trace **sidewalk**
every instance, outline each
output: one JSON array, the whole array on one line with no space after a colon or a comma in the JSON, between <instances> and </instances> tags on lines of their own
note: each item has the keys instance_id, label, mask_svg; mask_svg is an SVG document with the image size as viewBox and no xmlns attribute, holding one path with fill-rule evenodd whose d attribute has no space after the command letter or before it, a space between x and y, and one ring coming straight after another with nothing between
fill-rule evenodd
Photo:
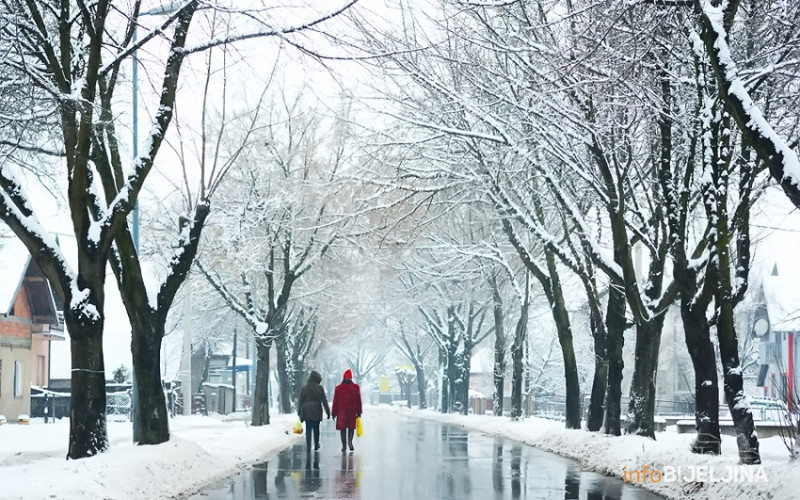
<instances>
[{"instance_id":1,"label":"sidewalk","mask_svg":"<svg viewBox=\"0 0 800 500\"><path fill-rule=\"evenodd\" d=\"M63 419L51 424L44 424L41 419L34 419L30 425L7 424L0 426L0 497L4 500L71 500L94 499L123 500L151 500L184 497L233 474L241 467L291 444L297 437L287 432L297 418L293 415L272 416L270 426L253 427L243 420L224 421L221 417L179 416L170 420L171 440L166 443L154 446L135 446L132 442L132 423L108 421L110 449L94 458L65 461L69 431L68 419Z\"/></svg>"}]
</instances>

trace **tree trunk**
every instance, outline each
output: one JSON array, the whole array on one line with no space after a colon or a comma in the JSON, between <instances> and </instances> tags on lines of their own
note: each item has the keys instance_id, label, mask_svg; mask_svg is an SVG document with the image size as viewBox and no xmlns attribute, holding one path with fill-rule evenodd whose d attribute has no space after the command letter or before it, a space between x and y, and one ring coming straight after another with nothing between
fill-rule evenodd
<instances>
[{"instance_id":1,"label":"tree trunk","mask_svg":"<svg viewBox=\"0 0 800 500\"><path fill-rule=\"evenodd\" d=\"M607 347L606 331L601 324L602 318L599 311L599 305L595 305L590 320L594 343L595 361L595 367L588 414L587 419L587 429L590 431L599 431L602 427L604 415L604 406L608 383L608 373L609 367ZM594 300L590 296L588 300Z\"/></svg>"},{"instance_id":2,"label":"tree trunk","mask_svg":"<svg viewBox=\"0 0 800 500\"><path fill-rule=\"evenodd\" d=\"M461 394L459 382L461 370L460 369L458 357L453 356L449 371L449 383L450 405L449 412L452 412L460 410L459 406Z\"/></svg>"},{"instance_id":3,"label":"tree trunk","mask_svg":"<svg viewBox=\"0 0 800 500\"><path fill-rule=\"evenodd\" d=\"M682 304L682 312L686 343L692 361L695 374L695 409L697 437L692 446L692 452L702 454L720 454L719 403L719 393L715 351L710 338L710 328L706 317L705 310L693 312L688 310L690 306Z\"/></svg>"},{"instance_id":4,"label":"tree trunk","mask_svg":"<svg viewBox=\"0 0 800 500\"><path fill-rule=\"evenodd\" d=\"M548 295L551 303L552 313L556 326L564 364L565 376L566 397L565 424L568 429L581 429L581 403L580 386L577 368L577 363L574 351L572 334L568 311L566 307L558 273L556 268L555 259L550 251L546 256L550 279L550 291Z\"/></svg>"},{"instance_id":5,"label":"tree trunk","mask_svg":"<svg viewBox=\"0 0 800 500\"><path fill-rule=\"evenodd\" d=\"M608 359L595 353L595 367L587 421L587 429L590 431L599 431L602 427L604 415L604 405L608 383L608 378L609 364Z\"/></svg>"},{"instance_id":6,"label":"tree trunk","mask_svg":"<svg viewBox=\"0 0 800 500\"><path fill-rule=\"evenodd\" d=\"M70 433L67 459L78 459L94 456L107 450L109 444L106 423L106 396L104 362L102 342L104 320L101 315L90 321L82 314L67 308L65 312L65 322L69 332L72 369L71 376L70 423ZM96 308L102 312L102 305Z\"/></svg>"},{"instance_id":7,"label":"tree trunk","mask_svg":"<svg viewBox=\"0 0 800 500\"><path fill-rule=\"evenodd\" d=\"M253 398L251 422L253 426L269 425L270 422L268 384L269 386L269 359L271 343L257 340L256 349L257 359L255 387Z\"/></svg>"},{"instance_id":8,"label":"tree trunk","mask_svg":"<svg viewBox=\"0 0 800 500\"><path fill-rule=\"evenodd\" d=\"M511 406L510 416L514 419L519 419L522 415L522 407L524 364L525 348L527 329L527 322L529 303L529 274L526 273L526 292L525 297L515 329L514 340L512 344L512 383Z\"/></svg>"},{"instance_id":9,"label":"tree trunk","mask_svg":"<svg viewBox=\"0 0 800 500\"><path fill-rule=\"evenodd\" d=\"M743 390L743 380L738 351L738 344L733 317L733 306L728 302L720 305L720 313L717 328L718 339L723 371L724 389L726 399L735 427L740 460L741 464L760 464L759 444L750 408Z\"/></svg>"},{"instance_id":10,"label":"tree trunk","mask_svg":"<svg viewBox=\"0 0 800 500\"><path fill-rule=\"evenodd\" d=\"M463 360L461 370L461 381L462 393L461 400L462 398L461 413L465 415L469 414L469 387L470 381L471 359L471 353L465 351L462 357Z\"/></svg>"},{"instance_id":11,"label":"tree trunk","mask_svg":"<svg viewBox=\"0 0 800 500\"><path fill-rule=\"evenodd\" d=\"M559 290L553 314L556 321L559 343L561 347L564 365L565 375L566 399L565 424L568 429L581 429L581 406L580 387L577 368L577 363L574 352L572 333L566 308Z\"/></svg>"},{"instance_id":12,"label":"tree trunk","mask_svg":"<svg viewBox=\"0 0 800 500\"><path fill-rule=\"evenodd\" d=\"M448 413L450 405L449 382L447 373L448 369L447 363L443 368L441 383L441 407L440 411L443 413Z\"/></svg>"},{"instance_id":13,"label":"tree trunk","mask_svg":"<svg viewBox=\"0 0 800 500\"><path fill-rule=\"evenodd\" d=\"M658 357L664 316L660 315L655 318L637 325L635 353L635 363L630 392L630 398L628 410L626 417L625 430L626 434L635 434L655 439L655 429L654 422L656 391L656 377L658 365Z\"/></svg>"},{"instance_id":14,"label":"tree trunk","mask_svg":"<svg viewBox=\"0 0 800 500\"><path fill-rule=\"evenodd\" d=\"M522 415L523 371L523 361L524 345L515 341L512 347L512 377L511 406L510 415L512 419L519 419Z\"/></svg>"},{"instance_id":15,"label":"tree trunk","mask_svg":"<svg viewBox=\"0 0 800 500\"><path fill-rule=\"evenodd\" d=\"M426 409L427 407L426 383L424 371L420 365L415 366L416 374L416 378L419 396L419 409Z\"/></svg>"},{"instance_id":16,"label":"tree trunk","mask_svg":"<svg viewBox=\"0 0 800 500\"><path fill-rule=\"evenodd\" d=\"M279 387L279 403L281 413L286 414L292 413L292 404L291 383L290 381L291 375L288 371L286 355L286 350L282 344L285 341L281 335L276 341L277 367Z\"/></svg>"},{"instance_id":17,"label":"tree trunk","mask_svg":"<svg viewBox=\"0 0 800 500\"><path fill-rule=\"evenodd\" d=\"M502 354L498 357L504 358L498 362L498 358L497 351L495 351L495 362L493 374L494 387L493 402L493 414L496 416L502 416L503 412L504 394L504 384L505 362L504 356Z\"/></svg>"},{"instance_id":18,"label":"tree trunk","mask_svg":"<svg viewBox=\"0 0 800 500\"><path fill-rule=\"evenodd\" d=\"M609 435L621 436L621 406L622 384L624 364L623 358L624 334L626 327L626 319L625 315L626 303L623 291L612 284L609 289L606 317L608 368L608 383L606 397L604 425L604 432Z\"/></svg>"},{"instance_id":19,"label":"tree trunk","mask_svg":"<svg viewBox=\"0 0 800 500\"><path fill-rule=\"evenodd\" d=\"M495 335L494 352L493 384L494 388L493 399L493 414L496 416L502 416L503 412L504 388L504 376L506 369L506 361L505 357L506 343L504 324L505 323L503 310L502 299L499 288L496 281L492 280L493 295L494 303L493 310Z\"/></svg>"},{"instance_id":20,"label":"tree trunk","mask_svg":"<svg viewBox=\"0 0 800 500\"><path fill-rule=\"evenodd\" d=\"M132 326L132 356L134 376L136 377L139 410L135 417L138 421L139 437L138 444L143 445L159 444L169 440L169 432L168 415L160 370L160 354L164 323L155 321L141 321L139 325ZM191 404L191 394L188 394L188 403ZM148 313L138 312L139 315Z\"/></svg>"}]
</instances>

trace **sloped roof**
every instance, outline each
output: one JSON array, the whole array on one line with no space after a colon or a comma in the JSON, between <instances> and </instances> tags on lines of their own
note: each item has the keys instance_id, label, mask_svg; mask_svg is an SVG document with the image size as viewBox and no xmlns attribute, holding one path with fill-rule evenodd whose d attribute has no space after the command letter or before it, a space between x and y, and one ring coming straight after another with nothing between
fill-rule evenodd
<instances>
[{"instance_id":1,"label":"sloped roof","mask_svg":"<svg viewBox=\"0 0 800 500\"><path fill-rule=\"evenodd\" d=\"M14 234L9 231L0 231L0 314L8 314L13 306L14 300L23 281L26 269L30 260L30 255L27 249L24 245Z\"/></svg>"},{"instance_id":2,"label":"sloped roof","mask_svg":"<svg viewBox=\"0 0 800 500\"><path fill-rule=\"evenodd\" d=\"M800 331L800 282L798 274L790 271L785 263L776 263L771 267L763 278L762 284L771 330L777 332Z\"/></svg>"}]
</instances>

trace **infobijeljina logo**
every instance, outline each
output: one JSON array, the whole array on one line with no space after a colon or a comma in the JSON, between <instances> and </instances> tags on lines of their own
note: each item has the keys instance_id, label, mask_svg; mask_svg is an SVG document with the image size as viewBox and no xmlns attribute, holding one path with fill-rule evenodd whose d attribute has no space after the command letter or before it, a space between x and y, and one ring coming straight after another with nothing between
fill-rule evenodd
<instances>
[{"instance_id":1,"label":"infobijeljina logo","mask_svg":"<svg viewBox=\"0 0 800 500\"><path fill-rule=\"evenodd\" d=\"M629 469L623 466L622 477L623 481L630 483L690 482L722 482L726 483L735 482L769 482L765 469L759 465L710 466L665 466L661 468L653 468L645 464L641 469Z\"/></svg>"}]
</instances>

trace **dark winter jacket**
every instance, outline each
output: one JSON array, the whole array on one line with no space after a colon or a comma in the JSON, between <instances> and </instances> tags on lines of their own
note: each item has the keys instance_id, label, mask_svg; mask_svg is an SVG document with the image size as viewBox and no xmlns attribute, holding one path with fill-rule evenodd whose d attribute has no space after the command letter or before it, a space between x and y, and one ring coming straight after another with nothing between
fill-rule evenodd
<instances>
[{"instance_id":1,"label":"dark winter jacket","mask_svg":"<svg viewBox=\"0 0 800 500\"><path fill-rule=\"evenodd\" d=\"M356 417L361 415L362 411L362 404L360 390L359 386L349 379L344 379L342 383L336 386L333 399L332 410L332 414L336 420L336 430L349 429L355 429L356 425Z\"/></svg>"},{"instance_id":2,"label":"dark winter jacket","mask_svg":"<svg viewBox=\"0 0 800 500\"><path fill-rule=\"evenodd\" d=\"M329 408L324 388L320 384L322 379L320 374L312 370L306 383L301 389L297 404L298 412L301 421L321 421L323 414L323 407L328 418L330 418L331 412Z\"/></svg>"}]
</instances>

